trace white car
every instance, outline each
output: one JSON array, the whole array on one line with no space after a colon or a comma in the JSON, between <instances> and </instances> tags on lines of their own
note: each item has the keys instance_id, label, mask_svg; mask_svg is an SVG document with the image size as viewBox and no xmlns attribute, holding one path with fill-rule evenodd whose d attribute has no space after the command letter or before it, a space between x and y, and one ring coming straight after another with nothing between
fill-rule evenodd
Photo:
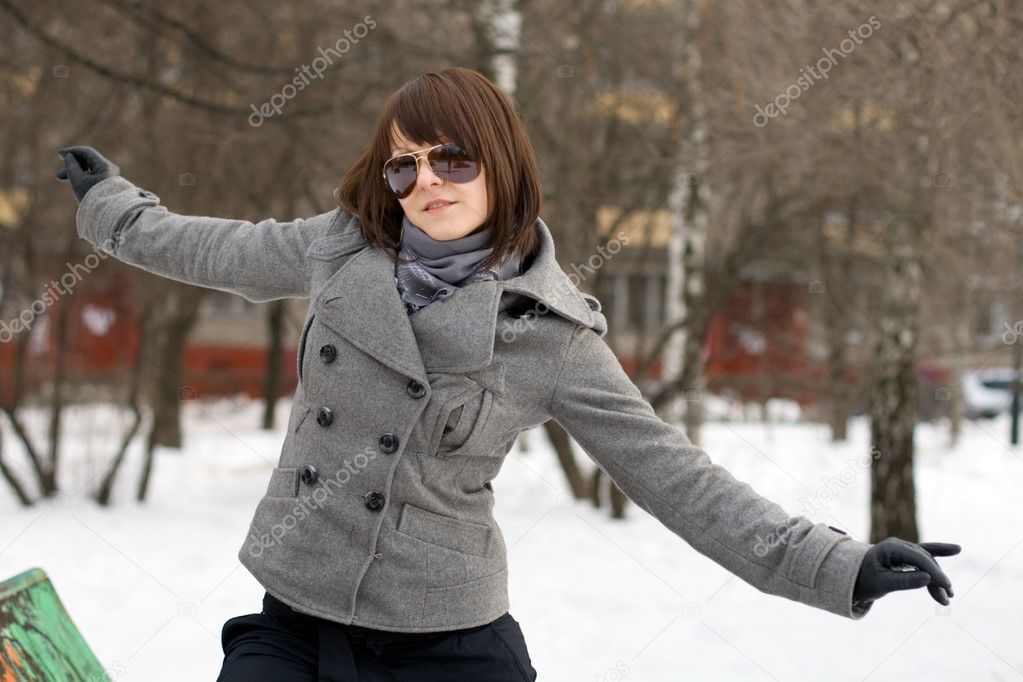
<instances>
[{"instance_id":1,"label":"white car","mask_svg":"<svg viewBox=\"0 0 1023 682\"><path fill-rule=\"evenodd\" d=\"M1011 408L1012 396L1013 370L1009 368L987 368L964 374L962 384L965 413L966 417L972 419L980 417L993 418Z\"/></svg>"}]
</instances>

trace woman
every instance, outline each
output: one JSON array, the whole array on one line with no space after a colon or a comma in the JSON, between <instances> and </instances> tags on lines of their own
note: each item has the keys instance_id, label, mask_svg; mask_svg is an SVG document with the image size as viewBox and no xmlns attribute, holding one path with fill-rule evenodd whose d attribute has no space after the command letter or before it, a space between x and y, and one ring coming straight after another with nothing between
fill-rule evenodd
<instances>
[{"instance_id":1,"label":"woman","mask_svg":"<svg viewBox=\"0 0 1023 682\"><path fill-rule=\"evenodd\" d=\"M79 234L122 260L172 279L237 293L254 302L299 296L312 299L298 346L299 381L280 458L238 557L266 589L262 612L229 619L223 629L224 664L219 680L535 680L521 630L508 611L506 546L493 517L493 480L519 433L556 418L631 499L704 554L758 589L857 620L886 592L926 586L935 600L947 605L952 585L932 557L958 553L958 545L909 543L893 537L871 546L827 525L790 515L715 464L678 429L658 419L603 339L608 326L597 299L578 290L557 263L550 231L539 217L540 183L534 154L511 100L484 77L465 68L426 73L396 91L384 106L371 143L337 189L338 209L307 219L251 222L169 213L154 195L121 178L117 167L87 146L60 151L77 200Z\"/></svg>"}]
</instances>

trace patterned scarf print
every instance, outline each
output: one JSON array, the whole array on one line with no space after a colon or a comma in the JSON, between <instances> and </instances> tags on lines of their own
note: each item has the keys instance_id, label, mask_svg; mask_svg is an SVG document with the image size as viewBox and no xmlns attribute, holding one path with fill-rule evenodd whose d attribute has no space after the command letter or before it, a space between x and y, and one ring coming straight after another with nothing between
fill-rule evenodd
<instances>
[{"instance_id":1,"label":"patterned scarf print","mask_svg":"<svg viewBox=\"0 0 1023 682\"><path fill-rule=\"evenodd\" d=\"M434 239L403 215L401 244L398 254L401 259L414 260L409 263L395 263L395 282L408 313L411 314L435 301L451 296L457 288L474 282L499 279L505 280L520 274L521 258L514 253L493 268L478 269L482 262L494 249L482 247L492 230L489 226L478 232L448 241Z\"/></svg>"}]
</instances>

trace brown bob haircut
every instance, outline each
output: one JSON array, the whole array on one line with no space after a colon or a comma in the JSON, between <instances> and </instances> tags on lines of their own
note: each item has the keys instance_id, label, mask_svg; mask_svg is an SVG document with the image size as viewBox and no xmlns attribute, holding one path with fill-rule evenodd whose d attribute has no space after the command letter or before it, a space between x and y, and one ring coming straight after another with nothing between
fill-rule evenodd
<instances>
[{"instance_id":1,"label":"brown bob haircut","mask_svg":"<svg viewBox=\"0 0 1023 682\"><path fill-rule=\"evenodd\" d=\"M454 141L480 162L485 175L488 197L488 216L479 229L492 225L492 233L485 247L494 249L482 266L486 268L498 263L509 253L517 253L525 260L540 244L534 224L539 216L541 197L540 174L533 149L512 100L481 73L461 66L424 73L406 83L388 98L377 121L372 142L341 180L335 193L339 207L359 217L363 233L367 240L388 252L393 260L397 260L403 209L382 176L383 165L390 158L394 142L390 133L395 126L409 141L425 147L445 141Z\"/></svg>"}]
</instances>

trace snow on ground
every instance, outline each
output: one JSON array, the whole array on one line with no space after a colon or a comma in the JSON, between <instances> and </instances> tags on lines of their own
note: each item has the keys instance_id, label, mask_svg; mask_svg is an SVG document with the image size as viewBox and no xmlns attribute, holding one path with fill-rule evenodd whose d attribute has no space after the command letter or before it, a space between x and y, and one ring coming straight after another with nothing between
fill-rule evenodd
<instances>
[{"instance_id":1,"label":"snow on ground","mask_svg":"<svg viewBox=\"0 0 1023 682\"><path fill-rule=\"evenodd\" d=\"M993 680L1023 680L1023 448L1007 446L1008 419L967 424L959 447L947 448L946 428L924 425L918 429L916 479L921 540L959 542L964 553L939 560L954 582L952 607L940 607L923 589L891 594L878 601L865 619L856 622L756 590L699 553L633 504L624 521L610 520L605 511L573 500L540 432L526 433L495 481L496 513L509 548L511 613L520 622L540 681L567 682L713 680ZM61 497L23 509L0 483L0 577L38 565L49 573L72 616L114 679L147 682L216 679L222 660L220 629L228 617L260 611L263 589L239 563L236 555L280 450L290 402L279 403L277 432L260 431L260 404L243 400L186 403L184 449L160 449L148 502L133 501L140 449L135 449L118 482L116 505L102 510L86 496L127 417L103 406L74 409L66 415ZM706 425L703 444L712 459L790 512L840 527L863 540L868 528L869 474L863 463L870 446L866 421L853 421L850 444L830 445L826 427L796 423L785 410L775 424L719 422ZM4 452L23 468L19 447L4 426ZM45 431L45 414L29 419L39 444Z\"/></svg>"}]
</instances>

